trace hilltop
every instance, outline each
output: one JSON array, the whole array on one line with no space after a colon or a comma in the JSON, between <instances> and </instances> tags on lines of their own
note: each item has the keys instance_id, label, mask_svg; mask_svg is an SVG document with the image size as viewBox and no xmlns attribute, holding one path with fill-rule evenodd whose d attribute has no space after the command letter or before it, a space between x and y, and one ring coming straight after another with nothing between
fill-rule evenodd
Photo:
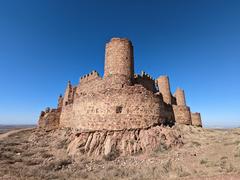
<instances>
[{"instance_id":1,"label":"hilltop","mask_svg":"<svg viewBox=\"0 0 240 180\"><path fill-rule=\"evenodd\" d=\"M199 179L207 177L211 177L211 179L225 179L227 178L240 179L240 129L226 129L222 130L210 129L205 129L197 127L182 125L176 125L168 130L173 134L178 135L178 143L173 146L168 146L163 143L154 151L146 153L141 153L130 156L121 156L114 159L107 157L96 159L83 155L69 156L68 152L71 139L69 138L72 133L76 133L69 129L59 129L48 132L37 129L27 129L13 133L0 140L0 176L4 179L177 179L181 178L186 179Z\"/></svg>"}]
</instances>

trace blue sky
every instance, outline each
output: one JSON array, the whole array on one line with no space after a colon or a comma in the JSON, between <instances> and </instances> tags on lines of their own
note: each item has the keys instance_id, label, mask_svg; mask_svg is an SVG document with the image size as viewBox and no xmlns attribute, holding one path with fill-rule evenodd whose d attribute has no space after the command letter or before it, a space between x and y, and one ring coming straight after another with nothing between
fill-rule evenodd
<instances>
[{"instance_id":1,"label":"blue sky","mask_svg":"<svg viewBox=\"0 0 240 180\"><path fill-rule=\"evenodd\" d=\"M219 126L223 127L240 126L239 92L240 84L240 1L228 0L144 0L75 0L44 0L38 1L28 0L1 0L0 6L0 124L29 124L36 123L41 110L48 106L55 107L58 95L64 92L68 80L71 80L74 84L78 83L79 77L95 69L103 75L104 51L105 43L112 37L126 37L132 40L135 53L135 70L138 74L143 69L155 78L163 74L170 75L171 89L173 93L178 86L185 90L187 101L192 110L201 112L204 126Z\"/></svg>"}]
</instances>

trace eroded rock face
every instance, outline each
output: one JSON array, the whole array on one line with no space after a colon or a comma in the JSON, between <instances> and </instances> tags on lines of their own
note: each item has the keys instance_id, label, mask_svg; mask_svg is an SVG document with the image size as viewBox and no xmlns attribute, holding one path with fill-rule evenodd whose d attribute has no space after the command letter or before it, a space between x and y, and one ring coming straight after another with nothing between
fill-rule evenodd
<instances>
[{"instance_id":1,"label":"eroded rock face","mask_svg":"<svg viewBox=\"0 0 240 180\"><path fill-rule=\"evenodd\" d=\"M181 137L180 133L168 127L157 126L147 129L115 131L106 131L84 132L76 133L72 134L71 138L71 142L68 147L68 151L69 155L75 156L82 155L87 155L94 158L104 157L110 160L115 158L119 156L123 156L136 154L141 153L150 153L154 151L159 151L167 149L174 146L178 146L182 145Z\"/></svg>"}]
</instances>

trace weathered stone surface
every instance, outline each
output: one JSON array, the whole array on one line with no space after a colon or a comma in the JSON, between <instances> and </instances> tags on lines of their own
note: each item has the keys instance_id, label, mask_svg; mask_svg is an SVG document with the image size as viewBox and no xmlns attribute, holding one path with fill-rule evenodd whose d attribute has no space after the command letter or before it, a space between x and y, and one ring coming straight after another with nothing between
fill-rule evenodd
<instances>
[{"instance_id":1,"label":"weathered stone surface","mask_svg":"<svg viewBox=\"0 0 240 180\"><path fill-rule=\"evenodd\" d=\"M196 112L197 113L191 113L192 125L195 126L202 127L202 124L201 117L200 113Z\"/></svg>"},{"instance_id":2,"label":"weathered stone surface","mask_svg":"<svg viewBox=\"0 0 240 180\"><path fill-rule=\"evenodd\" d=\"M164 102L168 104L171 104L172 103L171 98L172 100L172 97L170 89L170 85L168 76L160 76L157 80L158 86L159 88L159 92L162 94Z\"/></svg>"},{"instance_id":3,"label":"weathered stone surface","mask_svg":"<svg viewBox=\"0 0 240 180\"><path fill-rule=\"evenodd\" d=\"M150 153L154 151L160 151L169 148L173 146L178 146L182 145L181 136L178 131L173 130L170 128L160 126L156 126L148 129L129 130L119 131L105 131L83 132L73 134L71 142L68 147L68 153L73 156L82 155L86 154L86 155L97 158L105 156L107 158L115 158L119 156L131 155L139 153Z\"/></svg>"},{"instance_id":4,"label":"weathered stone surface","mask_svg":"<svg viewBox=\"0 0 240 180\"><path fill-rule=\"evenodd\" d=\"M119 78L121 84L126 84L130 85L134 75L134 67L133 48L132 43L128 39L122 38L112 38L110 42L106 44L105 57L104 78L108 77L109 79L113 76L123 76L126 78Z\"/></svg>"},{"instance_id":5,"label":"weathered stone surface","mask_svg":"<svg viewBox=\"0 0 240 180\"><path fill-rule=\"evenodd\" d=\"M46 111L42 111L42 112L39 119L38 126L39 127L47 130L51 130L55 129L59 127L59 123L60 115L61 111L58 109L46 109Z\"/></svg>"},{"instance_id":6,"label":"weathered stone surface","mask_svg":"<svg viewBox=\"0 0 240 180\"><path fill-rule=\"evenodd\" d=\"M175 121L180 124L182 124L191 125L192 123L191 119L191 115L190 108L187 106L185 106L173 105L173 109L175 118Z\"/></svg>"},{"instance_id":7,"label":"weathered stone surface","mask_svg":"<svg viewBox=\"0 0 240 180\"><path fill-rule=\"evenodd\" d=\"M176 101L177 105L182 106L186 106L186 103L184 90L183 90L179 88L178 87L174 95L176 97Z\"/></svg>"},{"instance_id":8,"label":"weathered stone surface","mask_svg":"<svg viewBox=\"0 0 240 180\"><path fill-rule=\"evenodd\" d=\"M72 105L67 106L63 107L63 111L61 116L60 127L73 127L81 129L94 130L114 130L133 129L146 128L156 124L160 124L164 119L164 114L160 111L165 107L161 107L159 98L151 92L147 90L140 85L134 86L125 86L120 89L109 89L105 91L79 96Z\"/></svg>"}]
</instances>

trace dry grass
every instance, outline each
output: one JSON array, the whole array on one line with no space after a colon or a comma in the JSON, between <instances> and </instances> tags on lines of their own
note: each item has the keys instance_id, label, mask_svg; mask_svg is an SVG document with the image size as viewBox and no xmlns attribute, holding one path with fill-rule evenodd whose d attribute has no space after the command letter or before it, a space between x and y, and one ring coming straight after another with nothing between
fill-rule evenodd
<instances>
[{"instance_id":1,"label":"dry grass","mask_svg":"<svg viewBox=\"0 0 240 180\"><path fill-rule=\"evenodd\" d=\"M0 141L0 177L7 179L71 179L126 179L186 179L196 179L200 177L223 175L224 174L236 174L240 173L240 145L239 136L240 130L226 130L222 131L216 130L209 130L184 126L174 127L181 130L184 144L181 148L169 148L164 144L160 144L157 148L153 150L152 154L140 154L128 157L121 157L119 152L115 151L99 160L93 160L86 156L76 157L68 157L67 149L69 142L67 130L52 131L47 133L42 131L34 130L30 130L13 134L5 139Z\"/></svg>"}]
</instances>

